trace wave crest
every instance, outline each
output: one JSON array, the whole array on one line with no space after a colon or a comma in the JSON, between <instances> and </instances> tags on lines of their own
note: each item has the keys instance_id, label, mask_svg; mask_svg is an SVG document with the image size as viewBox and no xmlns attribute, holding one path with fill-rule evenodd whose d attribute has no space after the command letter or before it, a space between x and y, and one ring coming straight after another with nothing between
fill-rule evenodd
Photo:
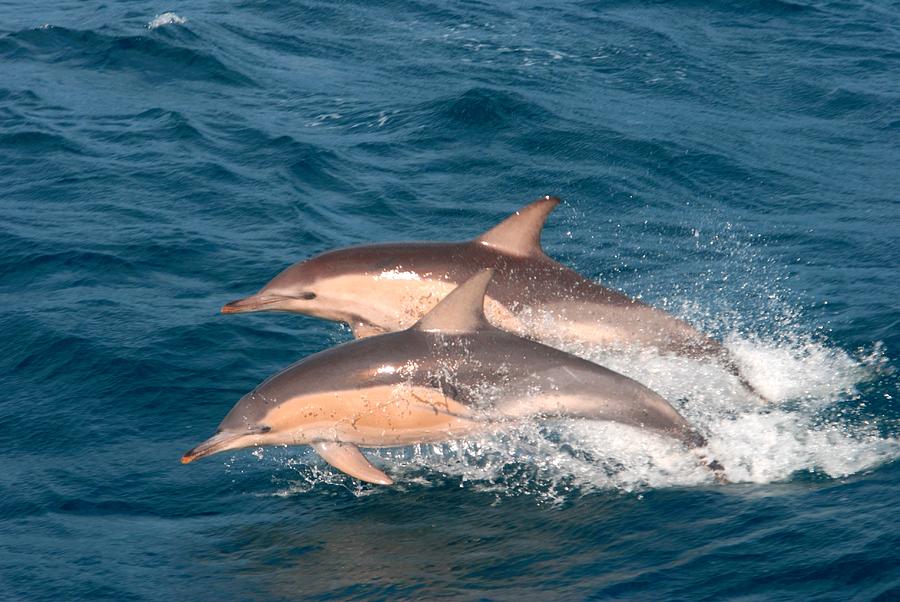
<instances>
[{"instance_id":1,"label":"wave crest","mask_svg":"<svg viewBox=\"0 0 900 602\"><path fill-rule=\"evenodd\" d=\"M183 25L187 22L186 18L180 16L173 12L167 12L156 15L147 25L148 29L153 30L166 25Z\"/></svg>"}]
</instances>

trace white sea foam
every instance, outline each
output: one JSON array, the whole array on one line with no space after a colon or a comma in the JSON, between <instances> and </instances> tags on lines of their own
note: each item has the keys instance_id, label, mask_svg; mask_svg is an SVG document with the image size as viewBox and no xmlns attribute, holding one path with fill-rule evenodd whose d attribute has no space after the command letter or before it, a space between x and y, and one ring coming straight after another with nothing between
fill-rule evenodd
<instances>
[{"instance_id":1,"label":"white sea foam","mask_svg":"<svg viewBox=\"0 0 900 602\"><path fill-rule=\"evenodd\" d=\"M157 15L147 25L148 29L153 30L166 25L182 25L186 23L187 19L172 12L166 12Z\"/></svg>"}]
</instances>

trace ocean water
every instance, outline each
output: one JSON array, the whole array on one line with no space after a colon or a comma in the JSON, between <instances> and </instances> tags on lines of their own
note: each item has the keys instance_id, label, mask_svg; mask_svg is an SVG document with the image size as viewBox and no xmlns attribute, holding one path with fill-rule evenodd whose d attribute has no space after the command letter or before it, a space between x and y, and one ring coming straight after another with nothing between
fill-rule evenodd
<instances>
[{"instance_id":1,"label":"ocean water","mask_svg":"<svg viewBox=\"0 0 900 602\"><path fill-rule=\"evenodd\" d=\"M361 2L70 2L0 2L0 556L0 598L7 600L583 599L900 600L900 78L900 6L897 2L435 2L416 0ZM443 445L371 452L398 482L393 488L363 485L334 471L306 448L245 450L182 466L179 455L210 434L237 399L269 375L304 356L351 338L343 326L292 314L221 316L222 303L253 292L283 267L337 246L389 240L454 240L472 237L543 193L564 198L544 232L546 251L587 275L690 320L729 343L755 384L776 402L761 408L715 366L642 353L623 356L592 348L570 349L641 380L670 399L705 432L731 483L717 484L676 446L606 424L564 421L529 424L513 432Z\"/></svg>"}]
</instances>

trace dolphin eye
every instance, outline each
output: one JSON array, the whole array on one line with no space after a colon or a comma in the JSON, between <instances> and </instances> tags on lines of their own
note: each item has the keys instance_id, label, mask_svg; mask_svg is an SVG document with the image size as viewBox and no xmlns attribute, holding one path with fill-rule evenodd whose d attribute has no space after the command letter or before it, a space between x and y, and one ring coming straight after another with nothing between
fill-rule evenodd
<instances>
[{"instance_id":1,"label":"dolphin eye","mask_svg":"<svg viewBox=\"0 0 900 602\"><path fill-rule=\"evenodd\" d=\"M316 298L317 296L315 293L311 292L304 292L299 295L300 300L301 299L306 300L311 300Z\"/></svg>"}]
</instances>

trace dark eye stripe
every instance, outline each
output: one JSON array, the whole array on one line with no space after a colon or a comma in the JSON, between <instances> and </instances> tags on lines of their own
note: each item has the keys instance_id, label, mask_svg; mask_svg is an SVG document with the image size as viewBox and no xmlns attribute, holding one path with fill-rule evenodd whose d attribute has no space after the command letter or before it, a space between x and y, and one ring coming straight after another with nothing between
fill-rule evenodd
<instances>
[{"instance_id":1,"label":"dark eye stripe","mask_svg":"<svg viewBox=\"0 0 900 602\"><path fill-rule=\"evenodd\" d=\"M304 292L299 295L300 298L306 300L311 300L316 298L316 294L312 292Z\"/></svg>"}]
</instances>

